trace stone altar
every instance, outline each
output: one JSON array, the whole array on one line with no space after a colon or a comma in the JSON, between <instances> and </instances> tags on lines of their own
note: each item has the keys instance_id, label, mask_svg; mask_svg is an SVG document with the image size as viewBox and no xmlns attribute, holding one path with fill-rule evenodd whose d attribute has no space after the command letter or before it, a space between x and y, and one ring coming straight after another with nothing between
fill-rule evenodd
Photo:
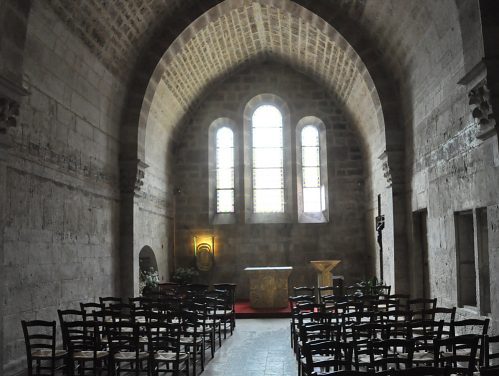
<instances>
[{"instance_id":1,"label":"stone altar","mask_svg":"<svg viewBox=\"0 0 499 376\"><path fill-rule=\"evenodd\" d=\"M283 308L288 306L288 279L293 267L248 267L243 270L249 275L250 295L250 306L253 308Z\"/></svg>"},{"instance_id":2,"label":"stone altar","mask_svg":"<svg viewBox=\"0 0 499 376\"><path fill-rule=\"evenodd\" d=\"M318 274L317 277L318 287L333 286L333 276L331 272L333 268L337 266L342 260L319 260L315 261L309 261L316 270Z\"/></svg>"}]
</instances>

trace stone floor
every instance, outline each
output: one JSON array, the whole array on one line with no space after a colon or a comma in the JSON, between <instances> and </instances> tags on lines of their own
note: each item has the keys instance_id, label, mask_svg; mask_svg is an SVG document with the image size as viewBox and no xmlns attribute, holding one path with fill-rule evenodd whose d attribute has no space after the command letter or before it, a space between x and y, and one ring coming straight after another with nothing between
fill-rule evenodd
<instances>
[{"instance_id":1,"label":"stone floor","mask_svg":"<svg viewBox=\"0 0 499 376\"><path fill-rule=\"evenodd\" d=\"M237 321L237 326L232 337L227 338L220 349L216 350L215 357L206 366L202 376L226 376L230 375L247 376L297 376L297 367L295 358L289 342L289 319L245 319Z\"/></svg>"}]
</instances>

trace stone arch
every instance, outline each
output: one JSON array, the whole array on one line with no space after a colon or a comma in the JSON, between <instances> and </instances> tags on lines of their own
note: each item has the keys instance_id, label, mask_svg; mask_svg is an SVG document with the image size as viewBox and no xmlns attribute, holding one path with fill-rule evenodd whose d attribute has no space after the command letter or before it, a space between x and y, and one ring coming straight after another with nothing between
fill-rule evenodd
<instances>
[{"instance_id":1,"label":"stone arch","mask_svg":"<svg viewBox=\"0 0 499 376\"><path fill-rule=\"evenodd\" d=\"M348 98L351 93L352 81L358 80L359 84L362 85L363 93L370 97L370 102L373 114L370 114L368 120L380 128L373 133L382 134L382 138L391 142L400 142L400 137L385 137L385 117L383 111L381 99L370 72L359 55L348 42L339 32L317 15L296 3L286 0L274 0L267 2L259 1L255 2L245 1L242 6L250 6L251 12L257 12L258 7L267 6L280 11L299 20L302 24L309 25L314 31L323 33L334 45L341 54L339 59L349 64L340 72L335 72L339 76L344 72L344 77L334 77L340 80L347 76L347 80L333 82L331 89L337 92L338 99L346 106L357 124L366 123L366 119L359 119L355 103L348 103ZM194 21L178 36L164 53L151 76L140 105L140 109L133 110L140 114L134 127L138 127L136 152L138 160L144 160L145 146L145 131L148 121L148 115L158 86L162 81L169 82L169 77L167 75L171 65L179 61L178 56L182 54L185 46L211 23L221 18L227 13L241 8L241 1L227 0L209 10ZM322 76L318 69L311 69L309 65L293 56L288 52L282 50L280 51L270 43L264 46L269 35L265 35L261 39L262 47L252 56L261 55L269 55L282 60L289 61L300 69L326 83L326 78ZM182 97L181 101L185 111L189 109L197 99L196 95L188 101ZM205 87L217 80L219 76L228 73L225 71L216 73L205 81ZM399 127L400 122L393 120L395 116L386 116L389 120L388 125L392 128ZM355 78L347 74L355 69ZM386 82L382 82L379 86L384 88L388 86ZM178 86L183 89L187 86L182 82ZM383 151L384 145L377 148ZM253 9L250 4L256 4ZM183 78L176 76L176 80ZM197 94L201 95L201 89ZM367 139L365 131L364 138ZM228 68L235 68L237 65Z\"/></svg>"}]
</instances>

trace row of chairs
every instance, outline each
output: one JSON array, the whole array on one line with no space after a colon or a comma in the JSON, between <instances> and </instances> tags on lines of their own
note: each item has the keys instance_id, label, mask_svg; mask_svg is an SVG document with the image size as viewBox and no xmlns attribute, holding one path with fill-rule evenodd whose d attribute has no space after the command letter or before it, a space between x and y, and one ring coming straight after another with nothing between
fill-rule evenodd
<instances>
[{"instance_id":1,"label":"row of chairs","mask_svg":"<svg viewBox=\"0 0 499 376\"><path fill-rule=\"evenodd\" d=\"M213 358L216 347L216 339L218 335L218 346L222 346L222 328L224 339L229 331L231 335L235 326L235 317L231 292L226 290L213 291L189 291L180 298L174 296L164 297L142 297L129 299L127 303L116 297L99 298L99 303L80 303L80 310L68 310L58 311L63 341L63 349L56 348L56 323L43 321L22 322L26 345L29 375L66 370L71 376L77 369L80 374L87 372L100 375L103 370L110 374L119 374L124 371L138 373L157 374L161 364L165 366L161 371L170 371L176 374L182 370L187 375L190 362L195 376L198 363L204 371L205 351L209 347Z\"/></svg>"},{"instance_id":2,"label":"row of chairs","mask_svg":"<svg viewBox=\"0 0 499 376\"><path fill-rule=\"evenodd\" d=\"M397 368L409 368L417 366L431 365L435 367L453 365L457 367L458 361L450 356L461 356L460 361L467 358L466 367L461 370L469 373L479 367L485 372L492 367L491 361L496 355L489 356L489 343L496 341L496 337L487 337L488 320L455 320L455 308L436 307L436 299L408 299L401 305L397 297L382 295L366 297L353 296L347 297L335 297L324 295L320 297L321 303L315 303L315 295L303 295L304 288L295 289L295 296L290 298L293 308L291 324L291 344L295 350L299 364L299 371L311 376L320 359L331 361L339 353L342 364L331 363L332 367L357 370L373 368L388 371L388 364L392 361ZM378 346L390 346L393 354L397 348L403 348L404 357L388 357ZM323 349L310 347L318 342L336 346L335 354L325 354ZM348 359L349 352L338 344L352 347L352 359ZM469 334L464 337L459 335L460 331L470 333L470 327L475 334ZM446 352L441 351L442 347L447 348ZM465 343L450 343L460 341ZM437 344L441 346L436 350Z\"/></svg>"}]
</instances>

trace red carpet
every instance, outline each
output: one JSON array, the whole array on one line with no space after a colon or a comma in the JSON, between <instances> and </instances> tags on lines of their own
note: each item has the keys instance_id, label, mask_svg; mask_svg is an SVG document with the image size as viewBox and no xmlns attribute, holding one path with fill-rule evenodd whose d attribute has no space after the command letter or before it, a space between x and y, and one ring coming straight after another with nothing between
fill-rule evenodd
<instances>
[{"instance_id":1,"label":"red carpet","mask_svg":"<svg viewBox=\"0 0 499 376\"><path fill-rule=\"evenodd\" d=\"M238 301L235 306L236 318L282 318L291 317L291 311L289 306L284 308L277 308L255 309L250 306L249 301Z\"/></svg>"}]
</instances>

